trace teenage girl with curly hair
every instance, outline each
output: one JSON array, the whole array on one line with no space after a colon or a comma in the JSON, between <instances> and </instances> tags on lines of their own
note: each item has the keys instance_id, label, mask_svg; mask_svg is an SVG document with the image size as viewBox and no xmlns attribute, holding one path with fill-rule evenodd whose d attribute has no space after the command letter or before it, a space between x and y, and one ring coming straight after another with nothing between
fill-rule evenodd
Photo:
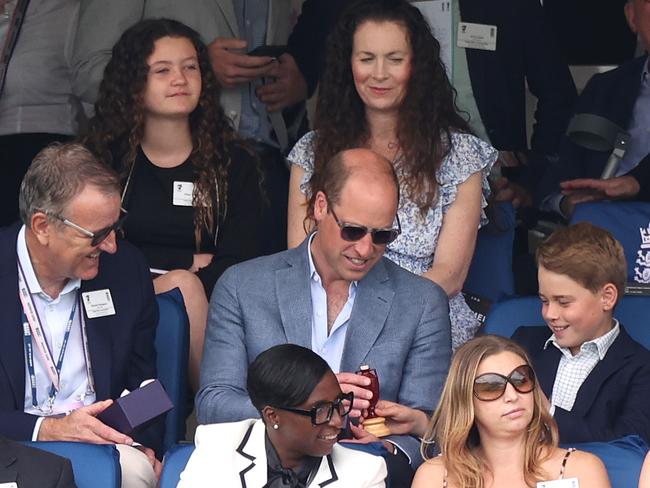
<instances>
[{"instance_id":1,"label":"teenage girl with curly hair","mask_svg":"<svg viewBox=\"0 0 650 488\"><path fill-rule=\"evenodd\" d=\"M238 140L219 103L219 88L210 66L206 47L195 31L176 21L165 19L142 20L125 31L114 47L100 87L95 112L83 141L102 161L118 170L123 177L122 205L129 215L125 225L125 238L140 247L157 277L153 281L157 294L179 287L185 301L190 324L190 380L195 389L198 385L198 376L207 318L208 298L217 279L228 266L259 255L259 229L261 221L261 197L256 163Z\"/></svg>"}]
</instances>

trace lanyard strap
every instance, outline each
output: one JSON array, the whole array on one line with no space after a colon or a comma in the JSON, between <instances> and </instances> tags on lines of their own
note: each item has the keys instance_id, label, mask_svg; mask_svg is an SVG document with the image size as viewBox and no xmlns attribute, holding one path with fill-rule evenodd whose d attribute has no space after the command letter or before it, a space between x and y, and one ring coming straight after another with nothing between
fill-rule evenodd
<instances>
[{"instance_id":1,"label":"lanyard strap","mask_svg":"<svg viewBox=\"0 0 650 488\"><path fill-rule=\"evenodd\" d=\"M45 336L32 296L24 276L24 272L20 263L18 261L19 275L19 294L23 307L22 320L23 324L24 344L31 389L32 393L32 406L38 407L36 387L36 381L33 350L33 340L35 340L46 370L51 380L51 385L48 397L48 405L51 409L60 387L60 375L76 311L79 306L80 298L77 292L66 326L62 344L56 364L54 364L53 357ZM82 343L88 383L86 394L94 393L94 386L90 361L87 336L82 312L80 310L79 317L80 328L82 339Z\"/></svg>"}]
</instances>

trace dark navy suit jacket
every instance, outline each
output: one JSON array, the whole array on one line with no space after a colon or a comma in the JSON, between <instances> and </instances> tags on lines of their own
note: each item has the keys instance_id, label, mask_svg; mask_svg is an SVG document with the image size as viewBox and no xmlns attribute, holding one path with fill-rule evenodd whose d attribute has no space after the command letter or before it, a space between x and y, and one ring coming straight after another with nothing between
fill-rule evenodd
<instances>
[{"instance_id":1,"label":"dark navy suit jacket","mask_svg":"<svg viewBox=\"0 0 650 488\"><path fill-rule=\"evenodd\" d=\"M639 434L646 442L650 442L650 352L631 338L621 325L619 335L612 345L603 359L594 368L578 391L573 408L570 412L556 407L554 417L557 422L562 443L568 443L598 441L608 441L631 434ZM543 347L550 334L548 327L519 327L511 338L526 349L531 357L538 380L547 398L551 396L561 353L555 346Z\"/></svg>"},{"instance_id":2,"label":"dark navy suit jacket","mask_svg":"<svg viewBox=\"0 0 650 488\"><path fill-rule=\"evenodd\" d=\"M473 91L479 111L492 145L497 149L522 151L527 149L525 95L527 81L529 89L538 99L530 148L539 154L557 154L560 140L565 131L576 97L576 90L569 70L545 21L543 10L538 0L460 0L461 19L465 22L488 24L497 26L497 51L466 49L467 62Z\"/></svg>"},{"instance_id":3,"label":"dark navy suit jacket","mask_svg":"<svg viewBox=\"0 0 650 488\"><path fill-rule=\"evenodd\" d=\"M587 113L599 115L615 123L623 129L627 129L631 121L634 106L640 90L642 72L647 56L642 56L626 62L616 69L608 72L597 74L592 77L579 97L575 107L574 114ZM559 191L559 182L577 178L599 178L609 156L609 152L594 151L582 148L573 143L565 136L561 142L559 158L557 162L550 165L538 189L537 199L540 203L546 196Z\"/></svg>"},{"instance_id":4,"label":"dark navy suit jacket","mask_svg":"<svg viewBox=\"0 0 650 488\"><path fill-rule=\"evenodd\" d=\"M115 315L91 319L84 315L86 325L97 400L113 399L118 398L124 389L134 390L143 380L156 377L156 358L154 346L155 327L158 321L158 310L148 269L141 253L127 242L119 241L117 252L113 255L105 253L100 254L99 274L94 280L82 281L81 292L105 289L110 290L116 311ZM21 305L18 294L18 281L16 242L20 226L0 228L0 434L15 440L30 440L38 417L24 413L24 397L26 376L21 317ZM157 449L162 439L162 432L159 424L145 430L137 439L145 445Z\"/></svg>"},{"instance_id":5,"label":"dark navy suit jacket","mask_svg":"<svg viewBox=\"0 0 650 488\"><path fill-rule=\"evenodd\" d=\"M76 488L71 464L69 460L45 451L31 447L0 437L0 486L5 483L16 482L19 488L29 487L48 488Z\"/></svg>"}]
</instances>

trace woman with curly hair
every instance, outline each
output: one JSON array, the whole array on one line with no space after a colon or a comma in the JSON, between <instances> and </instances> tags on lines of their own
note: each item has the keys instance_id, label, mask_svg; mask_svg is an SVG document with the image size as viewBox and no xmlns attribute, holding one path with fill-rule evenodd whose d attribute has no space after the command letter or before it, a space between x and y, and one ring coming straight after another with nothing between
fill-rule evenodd
<instances>
[{"instance_id":1,"label":"woman with curly hair","mask_svg":"<svg viewBox=\"0 0 650 488\"><path fill-rule=\"evenodd\" d=\"M482 336L465 343L455 353L440 400L423 438L423 455L427 458L428 446L434 442L443 454L429 459L419 467L411 488L478 488L499 487L534 488L541 481L565 479L567 484L561 486L579 486L593 488L611 488L604 464L593 454L575 450L558 448L558 431L554 420L545 407L543 393L536 383L536 378L525 351L510 339L497 336ZM577 478L579 484L571 485L570 478Z\"/></svg>"},{"instance_id":2,"label":"woman with curly hair","mask_svg":"<svg viewBox=\"0 0 650 488\"><path fill-rule=\"evenodd\" d=\"M176 21L165 19L152 19L139 22L125 31L114 47L101 84L93 118L83 142L104 162L121 172L124 182L122 203L129 216L125 224L125 237L143 251L156 277L153 282L157 294L179 287L183 295L190 323L190 354L189 369L192 386L197 387L207 316L208 300L217 278L231 265L258 255L261 218L261 197L256 163L237 139L219 103L219 89L210 66L206 47L195 31Z\"/></svg>"},{"instance_id":3,"label":"woman with curly hair","mask_svg":"<svg viewBox=\"0 0 650 488\"><path fill-rule=\"evenodd\" d=\"M360 0L349 4L329 38L314 125L316 131L306 134L288 155L292 165L290 185L288 245L293 248L302 241L311 225L305 211L313 184L324 164L340 150L353 147L368 147L393 162L400 181L402 198L398 214L402 230L401 235L386 248L386 256L405 268L434 281L444 288L450 298L453 348L473 337L479 323L460 293L472 258L478 227L486 221L483 211L488 193L487 176L498 154L492 147L470 134L468 125L454 107L454 94L440 57L440 46L419 10L404 0Z\"/></svg>"}]
</instances>

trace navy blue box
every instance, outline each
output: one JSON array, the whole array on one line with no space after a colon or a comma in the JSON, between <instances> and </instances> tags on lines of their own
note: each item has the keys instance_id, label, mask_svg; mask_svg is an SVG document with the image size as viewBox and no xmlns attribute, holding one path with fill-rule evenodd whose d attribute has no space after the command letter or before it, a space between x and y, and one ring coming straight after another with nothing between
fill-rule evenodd
<instances>
[{"instance_id":1,"label":"navy blue box","mask_svg":"<svg viewBox=\"0 0 650 488\"><path fill-rule=\"evenodd\" d=\"M124 434L129 434L136 429L147 425L158 417L164 414L173 408L173 404L159 380L156 380L135 390L128 394L115 400L111 406L98 415L98 419L107 425Z\"/></svg>"}]
</instances>

